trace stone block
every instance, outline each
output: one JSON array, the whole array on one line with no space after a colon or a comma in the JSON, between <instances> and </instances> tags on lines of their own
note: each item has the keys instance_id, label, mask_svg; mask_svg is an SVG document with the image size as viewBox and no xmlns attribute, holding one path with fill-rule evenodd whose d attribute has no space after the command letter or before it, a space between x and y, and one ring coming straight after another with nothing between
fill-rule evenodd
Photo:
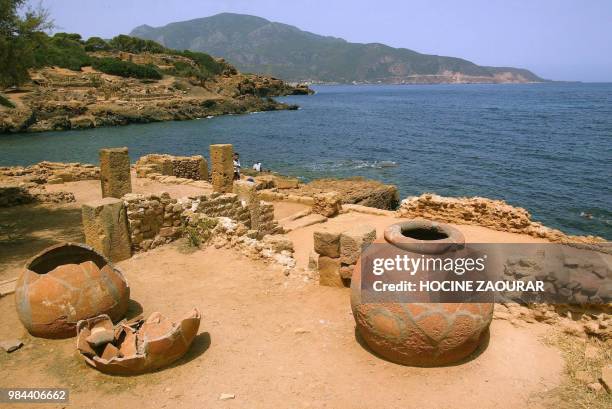
<instances>
[{"instance_id":1,"label":"stone block","mask_svg":"<svg viewBox=\"0 0 612 409\"><path fill-rule=\"evenodd\" d=\"M109 197L120 198L126 194L131 193L132 189L131 183L130 164L129 154L127 148L108 148L99 150L100 166L100 177L101 181L102 197Z\"/></svg>"},{"instance_id":2,"label":"stone block","mask_svg":"<svg viewBox=\"0 0 612 409\"><path fill-rule=\"evenodd\" d=\"M336 192L327 192L325 193L315 194L313 200L312 211L314 213L322 215L326 217L333 217L339 214L341 210L342 206L341 196Z\"/></svg>"},{"instance_id":3,"label":"stone block","mask_svg":"<svg viewBox=\"0 0 612 409\"><path fill-rule=\"evenodd\" d=\"M355 265L346 265L342 264L340 268L340 275L343 279L348 280L352 279L353 270L354 272Z\"/></svg>"},{"instance_id":4,"label":"stone block","mask_svg":"<svg viewBox=\"0 0 612 409\"><path fill-rule=\"evenodd\" d=\"M324 256L320 256L318 259L319 279L319 284L323 286L338 287L345 287L340 273L341 264L338 258L332 258Z\"/></svg>"},{"instance_id":5,"label":"stone block","mask_svg":"<svg viewBox=\"0 0 612 409\"><path fill-rule=\"evenodd\" d=\"M376 230L374 227L366 225L358 225L344 232L340 236L340 259L343 264L350 265L355 264L361 254L363 246L370 244L376 239Z\"/></svg>"},{"instance_id":6,"label":"stone block","mask_svg":"<svg viewBox=\"0 0 612 409\"><path fill-rule=\"evenodd\" d=\"M122 200L114 198L105 198L83 204L82 209L82 221L86 244L87 244L114 262L116 262L127 259L131 257L131 243L126 211Z\"/></svg>"},{"instance_id":7,"label":"stone block","mask_svg":"<svg viewBox=\"0 0 612 409\"><path fill-rule=\"evenodd\" d=\"M321 255L334 258L338 258L340 255L340 238L341 232L326 229L324 230L318 230L313 233L314 243L314 251Z\"/></svg>"},{"instance_id":8,"label":"stone block","mask_svg":"<svg viewBox=\"0 0 612 409\"><path fill-rule=\"evenodd\" d=\"M214 192L228 193L233 191L233 146L230 144L216 144L210 146L211 174L212 183Z\"/></svg>"},{"instance_id":9,"label":"stone block","mask_svg":"<svg viewBox=\"0 0 612 409\"><path fill-rule=\"evenodd\" d=\"M288 251L293 254L294 248L293 243L287 236L281 235L268 235L263 238L263 243L273 251L279 253L282 251Z\"/></svg>"},{"instance_id":10,"label":"stone block","mask_svg":"<svg viewBox=\"0 0 612 409\"><path fill-rule=\"evenodd\" d=\"M295 178L276 177L274 181L275 187L279 189L292 189L297 188L299 184L299 179Z\"/></svg>"}]
</instances>

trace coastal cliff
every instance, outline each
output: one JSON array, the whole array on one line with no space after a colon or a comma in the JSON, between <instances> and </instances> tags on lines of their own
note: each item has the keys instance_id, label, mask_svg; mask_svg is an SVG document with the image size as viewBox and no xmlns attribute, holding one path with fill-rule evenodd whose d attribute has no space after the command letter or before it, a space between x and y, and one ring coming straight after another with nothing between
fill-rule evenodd
<instances>
[{"instance_id":1,"label":"coastal cliff","mask_svg":"<svg viewBox=\"0 0 612 409\"><path fill-rule=\"evenodd\" d=\"M31 132L77 129L176 120L186 120L212 116L287 109L297 109L295 105L284 104L271 99L276 96L308 94L313 92L306 86L292 86L278 79L254 74L243 74L221 59L214 59L206 54L178 52L161 47L153 51L135 52L107 49L87 52L75 41L70 51L81 59L74 68L72 60L64 59L30 70L30 81L18 88L10 89L5 92L8 103L0 105L0 133Z\"/></svg>"}]
</instances>

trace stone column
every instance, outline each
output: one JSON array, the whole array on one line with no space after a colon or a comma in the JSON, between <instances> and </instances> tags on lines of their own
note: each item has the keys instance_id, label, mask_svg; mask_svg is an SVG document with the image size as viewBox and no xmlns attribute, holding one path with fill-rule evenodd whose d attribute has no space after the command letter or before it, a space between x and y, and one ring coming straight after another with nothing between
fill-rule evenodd
<instances>
[{"instance_id":1,"label":"stone column","mask_svg":"<svg viewBox=\"0 0 612 409\"><path fill-rule=\"evenodd\" d=\"M120 198L126 194L132 192L130 168L130 161L127 147L121 148L108 148L99 150L100 166L100 170L102 197L109 197Z\"/></svg>"},{"instance_id":2,"label":"stone column","mask_svg":"<svg viewBox=\"0 0 612 409\"><path fill-rule=\"evenodd\" d=\"M122 200L114 198L105 198L98 200L83 204L82 209L82 220L85 239L87 244L108 258L113 262L117 262L131 257L131 243L127 220L127 214Z\"/></svg>"},{"instance_id":3,"label":"stone column","mask_svg":"<svg viewBox=\"0 0 612 409\"><path fill-rule=\"evenodd\" d=\"M217 144L213 145L210 145L210 153L211 167L213 191L223 193L231 193L233 190L233 146L230 144Z\"/></svg>"}]
</instances>

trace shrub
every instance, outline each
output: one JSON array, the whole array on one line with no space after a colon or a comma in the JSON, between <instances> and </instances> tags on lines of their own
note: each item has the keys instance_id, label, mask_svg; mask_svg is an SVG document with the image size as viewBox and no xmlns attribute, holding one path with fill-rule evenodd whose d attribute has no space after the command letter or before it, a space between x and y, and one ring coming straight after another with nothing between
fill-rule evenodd
<instances>
[{"instance_id":1,"label":"shrub","mask_svg":"<svg viewBox=\"0 0 612 409\"><path fill-rule=\"evenodd\" d=\"M162 74L157 69L156 67L150 64L144 65L135 64L135 63L114 58L92 58L92 67L107 74L142 79L162 79Z\"/></svg>"},{"instance_id":2,"label":"shrub","mask_svg":"<svg viewBox=\"0 0 612 409\"><path fill-rule=\"evenodd\" d=\"M0 105L10 108L15 108L15 106L8 98L1 94L0 95Z\"/></svg>"},{"instance_id":3,"label":"shrub","mask_svg":"<svg viewBox=\"0 0 612 409\"><path fill-rule=\"evenodd\" d=\"M93 52L98 51L106 51L111 49L111 47L106 41L99 37L90 37L84 44L86 52L87 51Z\"/></svg>"},{"instance_id":4,"label":"shrub","mask_svg":"<svg viewBox=\"0 0 612 409\"><path fill-rule=\"evenodd\" d=\"M81 67L86 66L91 64L91 60L85 51L80 41L80 35L76 34L58 33L52 37L47 37L35 51L36 67L47 66L56 66L69 69L76 71L80 71Z\"/></svg>"},{"instance_id":5,"label":"shrub","mask_svg":"<svg viewBox=\"0 0 612 409\"><path fill-rule=\"evenodd\" d=\"M151 40L145 40L138 38L125 35L120 35L110 39L109 45L114 49L121 51L135 53L147 52L156 53L163 53L167 51L165 47Z\"/></svg>"}]
</instances>

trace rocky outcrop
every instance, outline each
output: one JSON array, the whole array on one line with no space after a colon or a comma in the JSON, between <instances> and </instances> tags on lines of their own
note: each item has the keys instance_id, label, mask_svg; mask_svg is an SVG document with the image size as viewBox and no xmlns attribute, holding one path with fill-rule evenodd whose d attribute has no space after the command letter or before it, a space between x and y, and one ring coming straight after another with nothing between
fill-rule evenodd
<instances>
[{"instance_id":1,"label":"rocky outcrop","mask_svg":"<svg viewBox=\"0 0 612 409\"><path fill-rule=\"evenodd\" d=\"M35 203L49 203L58 204L75 202L75 198L73 193L64 191L48 192L45 187L32 184L8 185L0 184L0 208L5 207L9 207Z\"/></svg>"},{"instance_id":2,"label":"rocky outcrop","mask_svg":"<svg viewBox=\"0 0 612 409\"><path fill-rule=\"evenodd\" d=\"M386 185L380 182L357 177L358 178L340 179L318 179L306 184L293 189L283 189L283 193L291 195L314 197L317 194L331 192L336 192L340 195L343 204L356 204L381 209L392 210L396 209L399 203L399 195L397 187L393 185Z\"/></svg>"},{"instance_id":3,"label":"rocky outcrop","mask_svg":"<svg viewBox=\"0 0 612 409\"><path fill-rule=\"evenodd\" d=\"M32 82L10 94L11 101L15 104L15 108L0 107L0 133L31 132L77 129L177 120L189 120L212 116L298 108L270 99L276 96L311 93L310 88L303 86L292 86L278 79L252 74L241 74L231 67L222 73L201 81L166 74L161 80L142 80L105 74L86 66L82 71L72 71L60 68L46 67L31 72ZM146 60L144 55L125 53L113 56L128 60ZM165 55L147 55L149 59L153 58L158 65Z\"/></svg>"},{"instance_id":4,"label":"rocky outcrop","mask_svg":"<svg viewBox=\"0 0 612 409\"><path fill-rule=\"evenodd\" d=\"M519 207L514 207L501 200L495 200L479 197L463 198L445 197L429 193L416 197L410 197L402 201L400 208L396 212L396 217L409 218L423 218L448 223L478 225L496 230L529 235L535 237L546 239L552 242L594 244L606 242L602 238L591 236L570 236L558 230L547 227L531 220L531 216L527 210Z\"/></svg>"}]
</instances>

